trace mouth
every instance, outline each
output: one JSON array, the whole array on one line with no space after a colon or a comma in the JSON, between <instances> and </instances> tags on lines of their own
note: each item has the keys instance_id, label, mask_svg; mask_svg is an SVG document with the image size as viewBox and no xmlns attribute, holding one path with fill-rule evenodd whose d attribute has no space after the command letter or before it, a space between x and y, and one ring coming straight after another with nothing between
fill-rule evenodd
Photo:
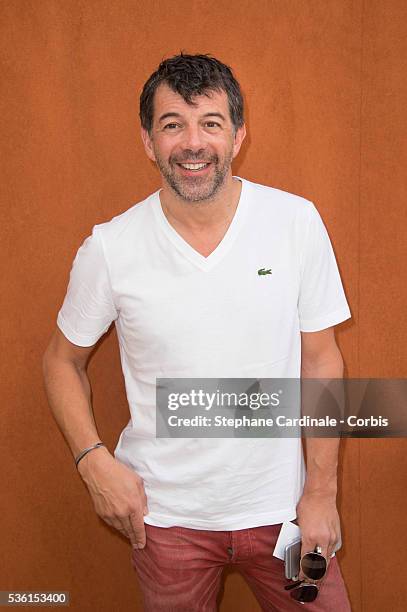
<instances>
[{"instance_id":1,"label":"mouth","mask_svg":"<svg viewBox=\"0 0 407 612\"><path fill-rule=\"evenodd\" d=\"M182 162L184 163L177 162L177 164L185 173L190 175L194 174L203 173L208 169L211 164L210 162L200 162L192 163Z\"/></svg>"}]
</instances>

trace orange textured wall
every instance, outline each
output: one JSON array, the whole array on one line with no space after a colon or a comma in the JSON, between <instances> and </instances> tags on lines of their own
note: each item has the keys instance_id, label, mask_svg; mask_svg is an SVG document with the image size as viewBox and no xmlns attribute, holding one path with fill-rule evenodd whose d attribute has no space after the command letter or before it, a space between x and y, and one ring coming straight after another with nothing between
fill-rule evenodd
<instances>
[{"instance_id":1,"label":"orange textured wall","mask_svg":"<svg viewBox=\"0 0 407 612\"><path fill-rule=\"evenodd\" d=\"M0 590L70 590L72 611L142 610L128 543L99 519L48 408L42 383L41 357L55 325L56 313L62 303L74 254L94 224L110 219L158 188L156 169L145 157L139 136L138 96L143 83L162 58L181 51L212 53L233 67L245 93L249 136L234 168L234 173L302 195L315 202L330 232L353 316L336 333L350 376L407 377L407 325L405 320L407 251L406 126L407 4L402 0L258 0L156 1L126 0L2 0L0 10L2 159L1 163L2 307L1 368L2 424L0 432L2 494L0 501L2 556ZM406 598L406 440L347 440L342 446L339 502L343 523L343 550L338 554L355 612L404 611ZM128 415L115 332L103 337L89 367L95 412L100 434L112 451ZM238 574L227 571L220 610L249 612L260 610L252 594Z\"/></svg>"}]
</instances>

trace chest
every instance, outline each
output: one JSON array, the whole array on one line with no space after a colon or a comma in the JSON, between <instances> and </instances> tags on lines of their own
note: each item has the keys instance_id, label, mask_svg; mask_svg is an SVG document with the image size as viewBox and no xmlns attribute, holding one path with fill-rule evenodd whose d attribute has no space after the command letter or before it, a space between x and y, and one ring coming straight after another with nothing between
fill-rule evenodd
<instances>
[{"instance_id":1,"label":"chest","mask_svg":"<svg viewBox=\"0 0 407 612\"><path fill-rule=\"evenodd\" d=\"M228 228L227 224L221 227L192 232L187 230L183 227L176 226L177 234L185 241L186 245L195 251L200 255L205 258L212 254L222 242L224 239Z\"/></svg>"},{"instance_id":2,"label":"chest","mask_svg":"<svg viewBox=\"0 0 407 612\"><path fill-rule=\"evenodd\" d=\"M218 359L231 361L244 353L250 361L281 357L282 352L276 344L276 339L284 335L297 316L297 308L299 280L297 259L288 242L272 243L261 241L256 248L249 248L253 244L250 240L245 247L231 249L217 265L210 269L199 269L176 250L156 252L154 259L143 257L143 266L136 257L113 272L114 298L119 311L119 328L127 349L145 367L159 355L162 362L172 363L177 355L176 361L186 364L197 354L210 362ZM200 248L214 243L199 243ZM254 353L249 357L248 346Z\"/></svg>"}]
</instances>

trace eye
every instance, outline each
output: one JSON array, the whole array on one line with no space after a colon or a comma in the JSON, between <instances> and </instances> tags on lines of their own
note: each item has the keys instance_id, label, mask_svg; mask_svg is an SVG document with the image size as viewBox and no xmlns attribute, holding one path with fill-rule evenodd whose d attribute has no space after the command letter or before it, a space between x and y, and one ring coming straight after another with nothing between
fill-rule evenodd
<instances>
[{"instance_id":1,"label":"eye","mask_svg":"<svg viewBox=\"0 0 407 612\"><path fill-rule=\"evenodd\" d=\"M219 123L212 121L208 121L204 124L208 127L211 128L216 128L221 127Z\"/></svg>"},{"instance_id":2,"label":"eye","mask_svg":"<svg viewBox=\"0 0 407 612\"><path fill-rule=\"evenodd\" d=\"M167 130L167 129L171 131L178 127L180 127L179 124L175 123L169 123L164 126L164 129Z\"/></svg>"}]
</instances>

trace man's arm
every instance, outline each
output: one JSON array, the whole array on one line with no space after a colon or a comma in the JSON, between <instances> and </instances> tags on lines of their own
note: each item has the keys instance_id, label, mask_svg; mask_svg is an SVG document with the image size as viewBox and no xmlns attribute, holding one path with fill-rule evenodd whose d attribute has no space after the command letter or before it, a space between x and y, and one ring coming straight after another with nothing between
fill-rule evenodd
<instances>
[{"instance_id":1,"label":"man's arm","mask_svg":"<svg viewBox=\"0 0 407 612\"><path fill-rule=\"evenodd\" d=\"M49 403L54 417L69 446L74 458L86 448L100 441L93 415L91 401L90 384L87 374L86 368L89 357L94 347L80 347L69 342L57 327L43 356L43 370L45 386ZM105 447L99 447L86 454L78 465L78 470L88 488L94 503L97 514L106 522L128 537L134 547L144 547L145 543L145 533L143 515L147 513L147 502L142 479L132 470L114 458Z\"/></svg>"},{"instance_id":2,"label":"man's arm","mask_svg":"<svg viewBox=\"0 0 407 612\"><path fill-rule=\"evenodd\" d=\"M339 438L310 438L305 438L307 461L307 473L302 496L297 506L297 516L302 535L302 549L301 554L314 550L316 545L321 546L323 554L329 559L340 537L340 521L336 505L337 483L337 471L339 444ZM335 339L333 327L317 332L301 332L302 343L301 372L301 378L343 378L343 360Z\"/></svg>"}]
</instances>

